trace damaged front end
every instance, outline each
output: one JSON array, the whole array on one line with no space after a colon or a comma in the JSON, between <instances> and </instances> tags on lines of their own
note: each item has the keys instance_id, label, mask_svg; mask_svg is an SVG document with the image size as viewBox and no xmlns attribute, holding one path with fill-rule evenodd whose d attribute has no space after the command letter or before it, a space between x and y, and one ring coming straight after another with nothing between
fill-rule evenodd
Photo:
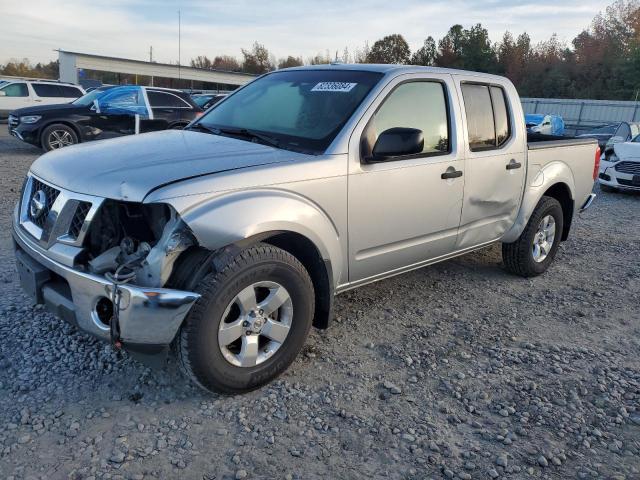
<instances>
[{"instance_id":1,"label":"damaged front end","mask_svg":"<svg viewBox=\"0 0 640 480\"><path fill-rule=\"evenodd\" d=\"M188 227L171 207L165 204L146 204L105 199L67 191L30 176L25 184L22 200L15 210L13 232L18 269L23 287L35 300L63 319L96 336L130 350L151 353L163 350L172 342L190 308L200 296L195 293L182 290L179 284L170 280L184 252L197 248L197 242ZM29 207L33 198L46 200L46 207L40 211Z\"/></svg>"},{"instance_id":2,"label":"damaged front end","mask_svg":"<svg viewBox=\"0 0 640 480\"><path fill-rule=\"evenodd\" d=\"M134 283L140 286L159 288L165 285L180 254L196 244L196 240L188 228L171 207L164 204L140 204L106 200L91 225L87 240L88 259L86 266L89 272L99 275L104 275L115 283Z\"/></svg>"}]
</instances>

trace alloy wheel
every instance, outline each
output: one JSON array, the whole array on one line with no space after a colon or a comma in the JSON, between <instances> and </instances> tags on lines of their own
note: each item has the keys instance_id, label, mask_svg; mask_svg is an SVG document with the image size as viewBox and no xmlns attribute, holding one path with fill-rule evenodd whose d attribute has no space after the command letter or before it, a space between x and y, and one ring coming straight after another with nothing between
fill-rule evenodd
<instances>
[{"instance_id":1,"label":"alloy wheel","mask_svg":"<svg viewBox=\"0 0 640 480\"><path fill-rule=\"evenodd\" d=\"M291 298L287 290L281 285L275 282L262 281L253 284L241 290L226 308L218 332L218 345L225 359L234 366L243 367L254 367L264 362L273 356L282 346L290 332L293 315L293 307Z\"/></svg>"},{"instance_id":2,"label":"alloy wheel","mask_svg":"<svg viewBox=\"0 0 640 480\"><path fill-rule=\"evenodd\" d=\"M554 217L551 215L546 215L540 222L533 239L532 252L533 258L535 262L540 263L544 261L548 256L554 244L556 232L556 223Z\"/></svg>"}]
</instances>

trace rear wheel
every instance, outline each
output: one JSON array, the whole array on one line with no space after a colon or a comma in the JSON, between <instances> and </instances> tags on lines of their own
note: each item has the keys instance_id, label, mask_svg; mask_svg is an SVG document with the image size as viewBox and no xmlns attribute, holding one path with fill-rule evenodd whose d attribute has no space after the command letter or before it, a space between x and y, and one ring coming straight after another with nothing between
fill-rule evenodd
<instances>
[{"instance_id":1,"label":"rear wheel","mask_svg":"<svg viewBox=\"0 0 640 480\"><path fill-rule=\"evenodd\" d=\"M545 272L553 261L560 243L564 221L562 208L560 204L555 198L543 196L534 210L528 223L521 235L516 242L502 244L502 250L503 260L506 270L517 275L528 277L539 275Z\"/></svg>"},{"instance_id":2,"label":"rear wheel","mask_svg":"<svg viewBox=\"0 0 640 480\"><path fill-rule=\"evenodd\" d=\"M78 142L78 138L75 132L71 127L61 124L53 124L44 129L41 136L41 142L43 150L50 151L79 143Z\"/></svg>"},{"instance_id":3,"label":"rear wheel","mask_svg":"<svg viewBox=\"0 0 640 480\"><path fill-rule=\"evenodd\" d=\"M314 292L311 280L303 265L288 252L266 244L261 244L244 250L227 262L223 270L209 274L202 282L198 292L203 296L195 303L178 337L178 353L183 370L194 382L206 390L227 393L242 393L262 386L284 371L293 361L303 346L311 326L314 307Z\"/></svg>"}]
</instances>

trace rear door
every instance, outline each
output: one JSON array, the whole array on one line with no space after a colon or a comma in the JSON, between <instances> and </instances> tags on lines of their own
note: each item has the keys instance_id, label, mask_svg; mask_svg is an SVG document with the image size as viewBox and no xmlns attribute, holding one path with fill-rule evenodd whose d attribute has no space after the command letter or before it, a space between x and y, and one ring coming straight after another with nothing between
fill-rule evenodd
<instances>
[{"instance_id":1,"label":"rear door","mask_svg":"<svg viewBox=\"0 0 640 480\"><path fill-rule=\"evenodd\" d=\"M476 246L499 239L513 224L517 216L522 196L526 167L525 137L523 116L520 105L513 105L510 98L518 98L514 87L509 83L500 84L478 82L476 77L456 76L462 107L464 111L466 163L464 200L460 227L457 242L457 250Z\"/></svg>"},{"instance_id":2,"label":"rear door","mask_svg":"<svg viewBox=\"0 0 640 480\"><path fill-rule=\"evenodd\" d=\"M5 117L12 111L21 108L32 106L32 101L28 86L26 82L13 82L0 86L0 92L4 92L4 95L0 95L0 116Z\"/></svg>"},{"instance_id":3,"label":"rear door","mask_svg":"<svg viewBox=\"0 0 640 480\"><path fill-rule=\"evenodd\" d=\"M356 283L371 280L388 273L394 273L418 266L432 259L448 254L454 249L462 205L464 181L464 154L459 151L458 123L460 114L456 92L450 75L438 74L420 74L399 77L391 81L373 103L352 134L349 150L348 216L349 222L349 280ZM424 137L423 151L418 154L395 157L379 163L367 163L367 152L383 131L398 127L421 129ZM455 178L447 178L446 172L456 172Z\"/></svg>"},{"instance_id":4,"label":"rear door","mask_svg":"<svg viewBox=\"0 0 640 480\"><path fill-rule=\"evenodd\" d=\"M146 130L162 130L172 127L177 124L187 124L193 117L188 114L193 111L193 107L178 95L171 92L151 89L147 87L147 96L154 118L153 127L149 126Z\"/></svg>"},{"instance_id":5,"label":"rear door","mask_svg":"<svg viewBox=\"0 0 640 480\"><path fill-rule=\"evenodd\" d=\"M41 104L55 104L68 103L61 96L61 92L58 85L54 84L33 82L32 81L31 86L35 93L34 100Z\"/></svg>"}]
</instances>

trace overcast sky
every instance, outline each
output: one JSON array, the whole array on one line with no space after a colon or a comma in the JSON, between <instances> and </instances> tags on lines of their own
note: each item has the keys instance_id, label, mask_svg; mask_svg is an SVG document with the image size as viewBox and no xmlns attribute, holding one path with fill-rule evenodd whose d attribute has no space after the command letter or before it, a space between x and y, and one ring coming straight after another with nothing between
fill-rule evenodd
<instances>
[{"instance_id":1,"label":"overcast sky","mask_svg":"<svg viewBox=\"0 0 640 480\"><path fill-rule=\"evenodd\" d=\"M0 0L0 64L11 58L27 57L35 62L54 60L58 55L52 50L59 49L144 60L149 58L149 47L153 45L155 61L174 62L178 60L178 8L182 15L182 64L199 55L213 56L223 54L241 57L241 48L249 48L254 41L262 43L278 58L289 55L302 56L305 60L319 52L343 50L346 45L352 51L391 33L402 33L414 51L429 34L438 40L453 23L460 23L466 27L479 22L489 29L492 40L499 40L507 29L516 34L527 31L535 43L557 33L560 39L570 42L576 34L589 25L592 18L613 1L581 0L540 0L534 1L512 0L465 1L459 0L430 1L408 0L291 0L185 0L181 1L113 0L107 2L76 0Z\"/></svg>"}]
</instances>

